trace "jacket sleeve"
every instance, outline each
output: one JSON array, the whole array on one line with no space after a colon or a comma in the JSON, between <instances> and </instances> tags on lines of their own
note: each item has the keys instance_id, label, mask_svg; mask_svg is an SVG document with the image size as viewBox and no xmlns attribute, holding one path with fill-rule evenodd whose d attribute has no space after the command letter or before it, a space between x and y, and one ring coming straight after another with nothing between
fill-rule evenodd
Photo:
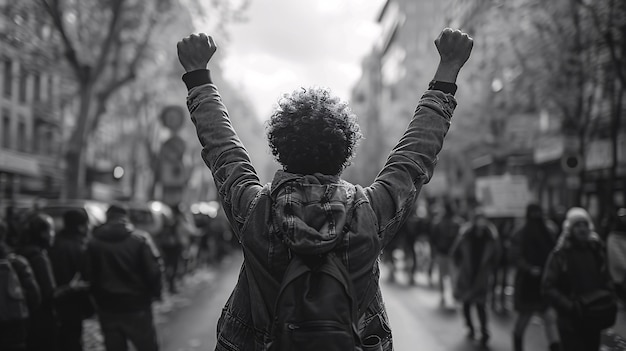
<instances>
[{"instance_id":1,"label":"jacket sleeve","mask_svg":"<svg viewBox=\"0 0 626 351\"><path fill-rule=\"evenodd\" d=\"M53 302L55 296L56 284L48 256L44 253L32 257L31 261L29 261L40 290L42 304L51 303Z\"/></svg>"},{"instance_id":2,"label":"jacket sleeve","mask_svg":"<svg viewBox=\"0 0 626 351\"><path fill-rule=\"evenodd\" d=\"M563 258L558 251L554 251L549 255L542 280L542 291L549 303L562 313L566 313L571 311L573 307L573 302L560 288L562 285L561 281L566 278L563 276L567 273L562 270L562 260Z\"/></svg>"},{"instance_id":3,"label":"jacket sleeve","mask_svg":"<svg viewBox=\"0 0 626 351\"><path fill-rule=\"evenodd\" d=\"M452 95L429 89L422 97L405 132L388 157L386 163L372 184L366 190L378 224L378 232L384 246L389 242L397 231L398 227L406 218L423 184L427 183L431 179L437 158L450 125L450 120L457 103Z\"/></svg>"},{"instance_id":4,"label":"jacket sleeve","mask_svg":"<svg viewBox=\"0 0 626 351\"><path fill-rule=\"evenodd\" d=\"M33 272L27 260L18 256L16 256L11 259L11 264L17 275L25 294L29 310L33 311L38 308L41 303L41 293Z\"/></svg>"},{"instance_id":5,"label":"jacket sleeve","mask_svg":"<svg viewBox=\"0 0 626 351\"><path fill-rule=\"evenodd\" d=\"M162 276L163 270L162 261L158 250L149 235L146 233L142 236L145 241L141 248L141 254L145 275L146 282L149 288L152 297L156 300L160 300L162 296Z\"/></svg>"},{"instance_id":6,"label":"jacket sleeve","mask_svg":"<svg viewBox=\"0 0 626 351\"><path fill-rule=\"evenodd\" d=\"M466 237L466 234L470 227L469 224L464 224L459 228L459 232L454 241L449 251L449 256L452 258L455 265L458 267L464 258L463 255L463 251L461 248L461 246Z\"/></svg>"},{"instance_id":7,"label":"jacket sleeve","mask_svg":"<svg viewBox=\"0 0 626 351\"><path fill-rule=\"evenodd\" d=\"M529 264L525 257L524 246L524 234L523 227L519 228L512 234L511 239L510 253L512 261L515 263L517 269L522 272L530 273L533 265Z\"/></svg>"},{"instance_id":8,"label":"jacket sleeve","mask_svg":"<svg viewBox=\"0 0 626 351\"><path fill-rule=\"evenodd\" d=\"M203 147L202 158L211 171L224 209L237 235L242 227L251 203L262 187L247 151L233 128L226 108L222 101L216 86L212 84L204 84L190 89L187 101L187 105L200 142Z\"/></svg>"}]
</instances>

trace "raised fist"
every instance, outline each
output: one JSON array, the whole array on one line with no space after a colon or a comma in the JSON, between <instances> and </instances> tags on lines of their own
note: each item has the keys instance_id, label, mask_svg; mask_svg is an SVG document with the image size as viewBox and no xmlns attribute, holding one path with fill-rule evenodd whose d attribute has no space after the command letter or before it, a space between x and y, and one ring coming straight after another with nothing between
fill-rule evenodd
<instances>
[{"instance_id":1,"label":"raised fist","mask_svg":"<svg viewBox=\"0 0 626 351\"><path fill-rule=\"evenodd\" d=\"M441 57L441 64L455 66L459 68L462 67L469 58L473 45L473 39L459 30L453 30L449 28L445 28L434 42Z\"/></svg>"},{"instance_id":2,"label":"raised fist","mask_svg":"<svg viewBox=\"0 0 626 351\"><path fill-rule=\"evenodd\" d=\"M183 39L177 43L177 48L179 60L186 72L188 72L200 69L206 69L207 64L217 49L217 47L212 37L200 32L200 35L193 34Z\"/></svg>"}]
</instances>

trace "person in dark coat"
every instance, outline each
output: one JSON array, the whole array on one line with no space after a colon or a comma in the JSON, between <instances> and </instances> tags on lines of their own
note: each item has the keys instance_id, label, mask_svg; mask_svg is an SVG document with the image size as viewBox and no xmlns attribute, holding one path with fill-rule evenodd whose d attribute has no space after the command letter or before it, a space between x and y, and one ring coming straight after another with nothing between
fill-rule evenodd
<instances>
[{"instance_id":1,"label":"person in dark coat","mask_svg":"<svg viewBox=\"0 0 626 351\"><path fill-rule=\"evenodd\" d=\"M602 327L592 323L583 304L584 296L601 291L606 291L609 295L614 294L614 288L608 271L605 248L600 238L594 231L593 223L587 211L582 208L574 207L567 212L566 219L563 225L563 230L556 247L549 256L543 277L542 290L549 302L557 311L557 324L563 351L588 351L599 350L600 344Z\"/></svg>"},{"instance_id":2,"label":"person in dark coat","mask_svg":"<svg viewBox=\"0 0 626 351\"><path fill-rule=\"evenodd\" d=\"M617 212L616 221L612 229L609 233L607 239L607 257L609 266L609 270L617 291L618 295L624 304L626 304L626 208L620 208Z\"/></svg>"},{"instance_id":3,"label":"person in dark coat","mask_svg":"<svg viewBox=\"0 0 626 351\"><path fill-rule=\"evenodd\" d=\"M547 224L544 218L542 208L536 204L528 204L526 211L526 221L513 235L511 249L513 260L516 264L514 306L518 314L513 333L513 339L514 351L522 351L524 333L533 315L538 313L543 319L549 346L551 351L560 351L552 310L548 308L548 304L541 292L541 280L547 258L556 245L558 233L554 232Z\"/></svg>"},{"instance_id":4,"label":"person in dark coat","mask_svg":"<svg viewBox=\"0 0 626 351\"><path fill-rule=\"evenodd\" d=\"M481 331L480 345L486 349L490 337L487 318L486 303L491 284L492 274L495 265L498 261L499 253L498 235L495 227L489 221L481 210L477 208L471 221L460 229L460 234L450 251L458 271L454 294L456 299L462 302L465 321L468 329L468 338L474 339L475 331L471 316L471 307L475 306L478 313Z\"/></svg>"},{"instance_id":5,"label":"person in dark coat","mask_svg":"<svg viewBox=\"0 0 626 351\"><path fill-rule=\"evenodd\" d=\"M65 351L78 351L83 349L82 340L83 329L82 324L83 320L92 315L94 311L88 292L88 287L82 279L84 272L86 242L88 230L88 216L81 210L69 210L63 216L64 228L56 235L54 244L49 250L49 255L56 281L59 286L65 287L69 290L57 299L56 304L60 325L60 340L59 349Z\"/></svg>"},{"instance_id":6,"label":"person in dark coat","mask_svg":"<svg viewBox=\"0 0 626 351\"><path fill-rule=\"evenodd\" d=\"M86 276L91 285L90 288L95 301L107 351L127 350L127 345L130 341L137 351L155 351L159 349L158 340L153 318L152 302L161 298L162 290L162 267L159 253L149 234L135 228L129 221L127 208L122 205L111 205L107 211L107 223L95 229L87 245Z\"/></svg>"},{"instance_id":7,"label":"person in dark coat","mask_svg":"<svg viewBox=\"0 0 626 351\"><path fill-rule=\"evenodd\" d=\"M28 351L54 351L58 349L58 322L54 300L57 287L48 254L48 250L52 245L54 238L54 226L52 218L44 213L28 213L18 227L19 235L17 253L26 258L32 269L41 293L41 305L31 312L29 320L28 341Z\"/></svg>"},{"instance_id":8,"label":"person in dark coat","mask_svg":"<svg viewBox=\"0 0 626 351\"><path fill-rule=\"evenodd\" d=\"M18 279L19 283L19 291L25 305L21 312L21 317L13 319L5 315L0 315L0 350L7 351L23 351L27 350L28 328L28 319L30 312L38 308L41 301L41 297L38 286L31 268L26 259L11 252L11 248L6 244L8 230L6 224L0 221L0 264L7 263L10 265ZM12 288L0 285L0 289ZM0 296L6 296L6 294L0 294Z\"/></svg>"},{"instance_id":9,"label":"person in dark coat","mask_svg":"<svg viewBox=\"0 0 626 351\"><path fill-rule=\"evenodd\" d=\"M444 211L440 217L436 219L432 227L432 233L431 246L433 250L432 256L435 258L439 274L439 288L441 296L440 305L445 308L446 303L445 280L452 277L451 272L451 264L450 251L458 236L463 222L461 218L457 216L451 203L447 202L444 205Z\"/></svg>"}]
</instances>

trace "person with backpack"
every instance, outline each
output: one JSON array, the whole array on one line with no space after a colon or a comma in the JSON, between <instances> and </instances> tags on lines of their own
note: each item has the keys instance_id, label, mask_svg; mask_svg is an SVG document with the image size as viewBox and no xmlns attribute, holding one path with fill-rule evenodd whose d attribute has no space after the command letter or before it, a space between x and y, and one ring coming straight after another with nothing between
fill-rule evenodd
<instances>
[{"instance_id":1,"label":"person with backpack","mask_svg":"<svg viewBox=\"0 0 626 351\"><path fill-rule=\"evenodd\" d=\"M453 207L450 202L445 202L443 212L434 222L432 227L431 244L433 251L433 255L438 269L439 281L439 288L441 296L440 302L440 306L446 307L446 296L445 285L446 279L452 279L451 270L452 263L450 255L450 251L458 236L461 227L463 223L462 219L456 215Z\"/></svg>"},{"instance_id":2,"label":"person with backpack","mask_svg":"<svg viewBox=\"0 0 626 351\"><path fill-rule=\"evenodd\" d=\"M93 315L95 311L88 290L88 286L84 280L85 273L84 266L86 258L85 253L89 219L83 210L69 210L63 214L63 229L58 232L53 245L48 251L55 279L60 288L64 292L57 291L56 307L60 325L59 349L65 351L79 351L83 349L83 320Z\"/></svg>"},{"instance_id":3,"label":"person with backpack","mask_svg":"<svg viewBox=\"0 0 626 351\"><path fill-rule=\"evenodd\" d=\"M107 351L127 350L127 342L131 342L137 351L158 351L159 345L153 318L152 305L153 301L161 299L162 289L162 266L159 252L148 233L137 229L130 223L127 207L121 204L113 204L106 211L106 223L94 229L92 236L87 242L85 275L90 285L90 291L94 299L104 340L104 345Z\"/></svg>"},{"instance_id":4,"label":"person with backpack","mask_svg":"<svg viewBox=\"0 0 626 351\"><path fill-rule=\"evenodd\" d=\"M594 227L591 218L585 209L578 207L573 207L567 211L566 218L563 224L563 231L556 246L548 258L542 280L542 290L549 303L557 310L557 325L561 342L561 351L586 351L599 350L602 330L610 327L615 323L617 312L617 299L607 265L606 252L600 237L594 232Z\"/></svg>"},{"instance_id":5,"label":"person with backpack","mask_svg":"<svg viewBox=\"0 0 626 351\"><path fill-rule=\"evenodd\" d=\"M26 213L20 221L18 227L19 235L17 253L27 259L32 269L41 293L41 304L35 309L30 311L28 337L28 351L51 351L58 350L59 323L55 305L55 300L57 292L57 286L50 261L48 251L54 240L54 221L49 215L35 211Z\"/></svg>"},{"instance_id":6,"label":"person with backpack","mask_svg":"<svg viewBox=\"0 0 626 351\"><path fill-rule=\"evenodd\" d=\"M27 351L28 320L31 311L37 309L41 301L40 291L29 263L26 259L13 253L6 242L8 230L6 224L0 220L0 350L7 351Z\"/></svg>"},{"instance_id":7,"label":"person with backpack","mask_svg":"<svg viewBox=\"0 0 626 351\"><path fill-rule=\"evenodd\" d=\"M284 169L277 171L271 183L262 185L246 151L234 129L216 86L212 82L207 66L216 49L213 39L203 34L187 36L177 44L179 60L186 72L182 77L188 89L187 105L203 148L202 157L212 172L224 210L243 250L244 260L238 281L218 321L216 350L393 350L393 343L389 323L380 291L378 257L381 251L393 238L405 220L423 185L430 179L455 107L456 77L472 51L472 39L466 34L446 28L435 41L441 60L433 81L419 102L412 119L407 118L408 127L372 185L365 188L342 180L340 176L353 154L361 136L356 119L349 106L324 88L299 89L281 98L267 125L270 149Z\"/></svg>"},{"instance_id":8,"label":"person with backpack","mask_svg":"<svg viewBox=\"0 0 626 351\"><path fill-rule=\"evenodd\" d=\"M541 282L547 258L554 248L557 242L557 233L548 225L543 213L543 209L537 204L532 203L527 206L525 223L512 234L511 254L516 265L514 304L515 309L518 313L513 333L513 351L523 351L523 339L525 331L530 322L532 317L536 314L542 317L550 351L560 351L560 346L556 329L554 315L541 291Z\"/></svg>"}]
</instances>

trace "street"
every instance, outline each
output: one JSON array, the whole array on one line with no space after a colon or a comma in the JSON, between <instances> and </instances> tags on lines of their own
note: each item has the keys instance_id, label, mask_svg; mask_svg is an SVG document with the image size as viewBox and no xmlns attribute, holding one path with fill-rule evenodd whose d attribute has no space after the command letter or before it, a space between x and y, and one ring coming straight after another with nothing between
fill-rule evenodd
<instances>
[{"instance_id":1,"label":"street","mask_svg":"<svg viewBox=\"0 0 626 351\"><path fill-rule=\"evenodd\" d=\"M180 351L213 350L215 346L215 333L218 316L235 283L241 262L241 255L236 254L226 258L219 267L200 270L186 279L180 293L172 296L166 296L163 302L155 305L155 317L162 351ZM411 286L406 285L402 274L398 273L396 283L388 283L386 277L387 272L383 269L381 277L382 288L394 336L394 350L458 351L477 350L478 346L466 339L466 333L459 308L440 308L437 288L429 286L425 275L418 273L417 285ZM515 314L499 315L492 312L489 316L491 335L491 350L511 350L511 331L513 327ZM526 332L525 350L548 350L540 321L536 319L531 322ZM86 329L87 339L85 349L89 351L103 351L95 320L89 320ZM609 330L603 337L603 351L618 350L626 350L626 343ZM616 329L621 336L626 335L626 317L622 311Z\"/></svg>"}]
</instances>

